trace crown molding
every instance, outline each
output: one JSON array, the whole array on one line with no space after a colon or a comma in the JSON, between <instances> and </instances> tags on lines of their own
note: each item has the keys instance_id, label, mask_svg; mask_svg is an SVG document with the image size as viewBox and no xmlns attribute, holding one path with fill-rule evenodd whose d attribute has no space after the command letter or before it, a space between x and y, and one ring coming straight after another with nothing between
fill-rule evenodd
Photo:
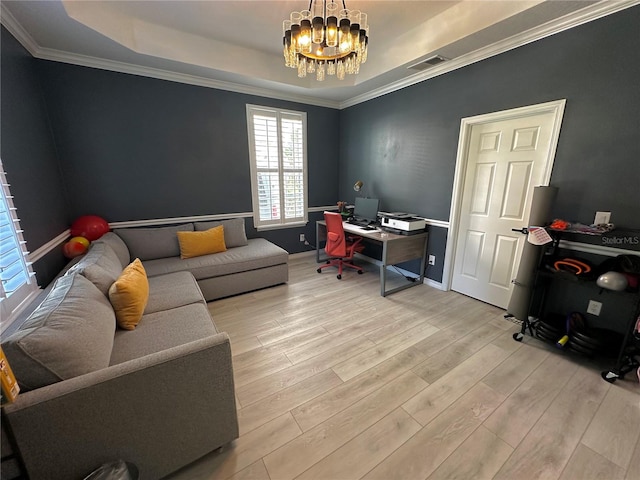
<instances>
[{"instance_id":1,"label":"crown molding","mask_svg":"<svg viewBox=\"0 0 640 480\"><path fill-rule=\"evenodd\" d=\"M340 110L382 96L458 69L533 42L609 15L640 4L640 0L622 0L595 4L582 10L564 16L506 39L445 62L429 69L383 87L340 103Z\"/></svg>"},{"instance_id":2,"label":"crown molding","mask_svg":"<svg viewBox=\"0 0 640 480\"><path fill-rule=\"evenodd\" d=\"M35 58L134 75L198 86L275 99L323 107L339 109L339 102L302 95L285 93L272 89L249 86L236 83L220 81L203 77L175 72L83 55L70 53L52 49L40 47L3 4L0 4L1 12L0 18L1 22L7 29L23 46Z\"/></svg>"},{"instance_id":3,"label":"crown molding","mask_svg":"<svg viewBox=\"0 0 640 480\"><path fill-rule=\"evenodd\" d=\"M34 58L40 48L31 35L27 32L6 7L4 3L0 3L0 22L21 44Z\"/></svg>"},{"instance_id":4,"label":"crown molding","mask_svg":"<svg viewBox=\"0 0 640 480\"><path fill-rule=\"evenodd\" d=\"M266 88L248 86L236 83L219 81L203 77L108 60L50 49L40 47L29 34L17 21L4 5L0 4L0 21L7 29L29 52L35 58L106 70L233 92L336 109L343 109L359 104L458 69L538 40L640 4L640 0L621 0L619 1L604 1L585 8L578 12L572 13L470 53L456 58L401 80L341 102L283 92Z\"/></svg>"},{"instance_id":5,"label":"crown molding","mask_svg":"<svg viewBox=\"0 0 640 480\"><path fill-rule=\"evenodd\" d=\"M87 67L152 78L174 82L250 95L336 109L340 107L338 102L307 96L285 93L275 90L216 80L203 77L136 65L93 57L69 53L51 49L39 48L34 57L45 60L54 61Z\"/></svg>"}]
</instances>

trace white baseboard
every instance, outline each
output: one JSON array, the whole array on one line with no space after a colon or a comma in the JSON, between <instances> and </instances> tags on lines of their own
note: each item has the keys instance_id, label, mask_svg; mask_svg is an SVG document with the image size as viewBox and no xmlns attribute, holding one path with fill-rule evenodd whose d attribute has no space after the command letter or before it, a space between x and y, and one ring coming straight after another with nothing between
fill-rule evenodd
<instances>
[{"instance_id":1,"label":"white baseboard","mask_svg":"<svg viewBox=\"0 0 640 480\"><path fill-rule=\"evenodd\" d=\"M445 291L444 285L441 283L429 278L425 278L423 282L426 285L439 290Z\"/></svg>"},{"instance_id":2,"label":"white baseboard","mask_svg":"<svg viewBox=\"0 0 640 480\"><path fill-rule=\"evenodd\" d=\"M289 254L289 258L295 259L298 258L303 258L313 256L315 256L315 250L311 250L309 251L299 252L297 253Z\"/></svg>"}]
</instances>

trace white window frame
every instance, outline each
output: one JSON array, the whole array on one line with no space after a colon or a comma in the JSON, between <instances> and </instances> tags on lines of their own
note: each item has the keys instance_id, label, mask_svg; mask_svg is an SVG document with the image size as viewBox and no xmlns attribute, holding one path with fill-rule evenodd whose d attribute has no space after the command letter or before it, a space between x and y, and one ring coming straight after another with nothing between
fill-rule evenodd
<instances>
[{"instance_id":1,"label":"white window frame","mask_svg":"<svg viewBox=\"0 0 640 480\"><path fill-rule=\"evenodd\" d=\"M8 212L8 229L0 230L0 272L1 274L3 268L9 271L9 264L3 266L1 261L3 257L8 261L12 257L11 265L18 271L14 276L19 276L19 285L10 293L5 292L5 285L9 285L7 279L0 280L0 331L4 331L11 323L23 307L39 291L31 264L28 260L29 253L26 248L26 243L23 237L16 209L13 202L3 165L0 158L0 212ZM15 256L10 257L13 252Z\"/></svg>"},{"instance_id":2,"label":"white window frame","mask_svg":"<svg viewBox=\"0 0 640 480\"><path fill-rule=\"evenodd\" d=\"M306 112L302 112L264 107L256 105L247 104L246 108L251 172L252 198L254 227L258 230L265 230L305 225L308 221L308 180L307 157L307 123ZM273 118L277 124L277 167L267 168L259 167L256 150L254 117L265 116ZM283 135L282 120L300 120L302 124L302 152L296 152L302 155L302 168L295 168L285 167L283 155ZM260 209L260 203L259 174L265 172L273 174L277 173L279 190L270 197L272 203L278 205L280 218L261 218ZM285 177L287 173L300 173L303 184L301 188L303 196L303 205L301 214L294 217L286 218L285 203Z\"/></svg>"}]
</instances>

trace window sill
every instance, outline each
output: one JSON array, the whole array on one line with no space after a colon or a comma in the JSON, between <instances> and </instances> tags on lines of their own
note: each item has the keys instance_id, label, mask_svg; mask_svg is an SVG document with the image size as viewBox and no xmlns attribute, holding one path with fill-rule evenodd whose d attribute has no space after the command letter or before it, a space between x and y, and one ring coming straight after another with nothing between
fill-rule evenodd
<instances>
[{"instance_id":1,"label":"window sill","mask_svg":"<svg viewBox=\"0 0 640 480\"><path fill-rule=\"evenodd\" d=\"M263 231L274 230L294 228L305 227L308 223L308 221L300 221L302 222L289 223L287 224L267 225L255 227L257 231Z\"/></svg>"}]
</instances>

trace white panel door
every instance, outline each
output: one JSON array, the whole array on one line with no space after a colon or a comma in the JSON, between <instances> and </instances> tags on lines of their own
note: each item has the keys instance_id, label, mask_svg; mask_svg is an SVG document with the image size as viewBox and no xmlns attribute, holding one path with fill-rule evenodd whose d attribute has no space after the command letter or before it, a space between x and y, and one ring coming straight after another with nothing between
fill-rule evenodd
<instances>
[{"instance_id":1,"label":"white panel door","mask_svg":"<svg viewBox=\"0 0 640 480\"><path fill-rule=\"evenodd\" d=\"M555 113L545 113L514 119L473 125L470 134L464 179L458 232L453 266L452 289L502 308L506 308L512 291L511 281L516 275L525 236L512 230L528 226L529 211L534 187L543 184L550 151L555 117Z\"/></svg>"}]
</instances>

